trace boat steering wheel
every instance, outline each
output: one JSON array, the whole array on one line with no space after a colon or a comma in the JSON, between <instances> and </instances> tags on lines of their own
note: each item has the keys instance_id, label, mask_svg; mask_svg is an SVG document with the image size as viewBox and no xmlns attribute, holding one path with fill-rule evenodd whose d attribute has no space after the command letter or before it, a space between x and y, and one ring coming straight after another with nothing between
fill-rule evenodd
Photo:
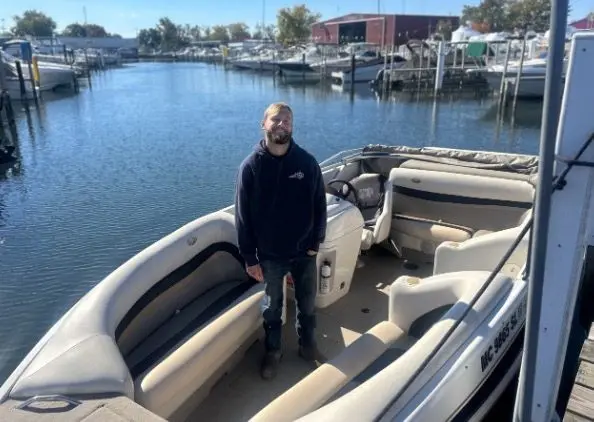
<instances>
[{"instance_id":1,"label":"boat steering wheel","mask_svg":"<svg viewBox=\"0 0 594 422\"><path fill-rule=\"evenodd\" d=\"M355 206L359 208L359 198L356 190L353 185L349 182L345 180L337 179L333 179L327 183L326 188L327 186L327 192L331 194L335 195L347 201L349 196L352 192L353 198L354 196L354 201L349 201L354 203ZM340 190L330 186L330 185L339 183L347 187L347 191L348 192L344 193L342 188Z\"/></svg>"}]
</instances>

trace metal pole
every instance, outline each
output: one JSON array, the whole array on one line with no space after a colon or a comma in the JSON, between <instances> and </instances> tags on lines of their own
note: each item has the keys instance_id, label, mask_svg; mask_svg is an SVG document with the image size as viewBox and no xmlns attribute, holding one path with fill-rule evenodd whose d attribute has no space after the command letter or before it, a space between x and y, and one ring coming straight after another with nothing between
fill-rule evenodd
<instances>
[{"instance_id":1,"label":"metal pole","mask_svg":"<svg viewBox=\"0 0 594 422\"><path fill-rule=\"evenodd\" d=\"M2 53L0 53L0 91L4 91L6 88L6 75L4 62Z\"/></svg>"},{"instance_id":2,"label":"metal pole","mask_svg":"<svg viewBox=\"0 0 594 422\"><path fill-rule=\"evenodd\" d=\"M536 362L539 328L538 323L540 316L542 303L544 268L546 254L554 164L555 145L561 104L563 63L568 7L568 0L552 0L551 5L549 57L547 64L541 131L538 181L532 237L532 252L530 256L530 267L526 325L524 343L524 350L514 413L514 422L532 422L532 407L534 396Z\"/></svg>"}]
</instances>

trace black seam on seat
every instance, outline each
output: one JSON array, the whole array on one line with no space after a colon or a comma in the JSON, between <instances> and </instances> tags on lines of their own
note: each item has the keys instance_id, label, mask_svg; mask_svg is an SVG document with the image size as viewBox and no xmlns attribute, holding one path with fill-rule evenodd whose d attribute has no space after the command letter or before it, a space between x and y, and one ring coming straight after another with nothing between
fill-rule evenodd
<instances>
[{"instance_id":1,"label":"black seam on seat","mask_svg":"<svg viewBox=\"0 0 594 422\"><path fill-rule=\"evenodd\" d=\"M134 319L139 315L142 310L163 293L185 278L194 271L208 259L217 252L226 252L232 255L243 267L245 263L239 252L238 248L234 244L227 242L217 242L208 246L187 262L170 273L154 285L140 298L136 302L131 308L118 325L115 332L116 343L124 331Z\"/></svg>"},{"instance_id":2,"label":"black seam on seat","mask_svg":"<svg viewBox=\"0 0 594 422\"><path fill-rule=\"evenodd\" d=\"M533 203L528 202L495 199L487 198L477 198L458 195L435 193L417 189L398 186L393 186L393 192L408 196L435 202L445 202L469 205L483 205L500 206L520 208L525 209L529 209L533 207Z\"/></svg>"},{"instance_id":3,"label":"black seam on seat","mask_svg":"<svg viewBox=\"0 0 594 422\"><path fill-rule=\"evenodd\" d=\"M164 357L181 341L195 330L199 328L208 321L219 313L254 285L254 283L242 283L235 287L208 306L204 311L195 318L187 323L185 327L156 349L148 356L129 369L133 379L134 379Z\"/></svg>"},{"instance_id":4,"label":"black seam on seat","mask_svg":"<svg viewBox=\"0 0 594 422\"><path fill-rule=\"evenodd\" d=\"M124 357L127 358L133 354L137 350L142 346L144 341L152 336L164 326L165 326L171 322L177 316L177 312L173 312L168 318L163 321L156 327L149 332L140 342L130 349ZM180 313L184 312L187 308L193 306L196 302L198 300L205 295L217 288L219 286L214 286L212 287L196 297L192 300L179 309ZM203 311L196 316L197 317L201 315L202 313L207 311L208 307L206 307ZM233 291L233 288L223 295L224 296Z\"/></svg>"}]
</instances>

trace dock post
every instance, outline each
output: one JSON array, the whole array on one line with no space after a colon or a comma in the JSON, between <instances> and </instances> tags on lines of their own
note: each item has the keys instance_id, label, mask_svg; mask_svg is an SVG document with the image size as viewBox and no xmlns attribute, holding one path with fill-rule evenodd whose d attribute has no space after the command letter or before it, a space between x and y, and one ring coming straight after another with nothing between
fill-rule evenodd
<instances>
[{"instance_id":1,"label":"dock post","mask_svg":"<svg viewBox=\"0 0 594 422\"><path fill-rule=\"evenodd\" d=\"M305 83L305 69L303 66L302 75L302 82ZM306 62L306 56L304 52L302 55L302 63L305 64Z\"/></svg>"},{"instance_id":2,"label":"dock post","mask_svg":"<svg viewBox=\"0 0 594 422\"><path fill-rule=\"evenodd\" d=\"M393 86L392 79L394 60L395 48L394 44L392 44L391 49L390 67L389 78L389 90L391 93Z\"/></svg>"},{"instance_id":3,"label":"dock post","mask_svg":"<svg viewBox=\"0 0 594 422\"><path fill-rule=\"evenodd\" d=\"M4 59L2 55L0 55L0 92L4 92L6 89L6 75L4 65Z\"/></svg>"},{"instance_id":4,"label":"dock post","mask_svg":"<svg viewBox=\"0 0 594 422\"><path fill-rule=\"evenodd\" d=\"M419 64L417 82L417 92L419 92L420 91L422 75L422 72L424 60L424 45L422 42L421 45L419 59Z\"/></svg>"},{"instance_id":5,"label":"dock post","mask_svg":"<svg viewBox=\"0 0 594 422\"><path fill-rule=\"evenodd\" d=\"M26 100L28 99L26 91L24 76L23 76L21 64L20 60L16 60L15 63L17 74L19 81L20 92L21 96L21 100L25 99Z\"/></svg>"},{"instance_id":6,"label":"dock post","mask_svg":"<svg viewBox=\"0 0 594 422\"><path fill-rule=\"evenodd\" d=\"M441 92L443 84L444 73L445 69L445 44L444 40L439 42L438 50L437 69L436 67L435 79L434 94L437 95Z\"/></svg>"},{"instance_id":7,"label":"dock post","mask_svg":"<svg viewBox=\"0 0 594 422\"><path fill-rule=\"evenodd\" d=\"M350 78L351 86L351 90L354 90L355 77L356 65L355 55L353 52L351 55ZM344 80L343 83L344 85Z\"/></svg>"},{"instance_id":8,"label":"dock post","mask_svg":"<svg viewBox=\"0 0 594 422\"><path fill-rule=\"evenodd\" d=\"M33 97L33 98L36 104L38 103L36 76L33 70L32 64L31 61L28 61L27 64L30 78L29 76Z\"/></svg>"},{"instance_id":9,"label":"dock post","mask_svg":"<svg viewBox=\"0 0 594 422\"><path fill-rule=\"evenodd\" d=\"M383 69L382 88L382 94L385 94L387 91L387 82L388 84L387 74L388 62L387 47L385 51L384 49L384 65Z\"/></svg>"},{"instance_id":10,"label":"dock post","mask_svg":"<svg viewBox=\"0 0 594 422\"><path fill-rule=\"evenodd\" d=\"M523 70L523 65L525 56L527 40L527 36L524 36L521 52L519 67L518 71L516 75L516 79L512 109L512 114L515 114L516 107L517 103L517 99L519 92L520 83Z\"/></svg>"},{"instance_id":11,"label":"dock post","mask_svg":"<svg viewBox=\"0 0 594 422\"><path fill-rule=\"evenodd\" d=\"M503 69L500 86L499 95L499 99L498 108L500 108L505 101L506 96L507 92L507 87L505 83L506 79L509 60L511 52L511 40L509 40L506 45L507 50L505 56Z\"/></svg>"}]
</instances>

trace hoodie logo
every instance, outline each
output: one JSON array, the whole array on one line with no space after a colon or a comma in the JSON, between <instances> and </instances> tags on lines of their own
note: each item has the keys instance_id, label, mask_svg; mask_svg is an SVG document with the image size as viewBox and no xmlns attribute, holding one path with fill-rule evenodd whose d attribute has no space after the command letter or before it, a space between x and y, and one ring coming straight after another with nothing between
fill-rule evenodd
<instances>
[{"instance_id":1,"label":"hoodie logo","mask_svg":"<svg viewBox=\"0 0 594 422\"><path fill-rule=\"evenodd\" d=\"M302 180L304 177L305 176L303 172L299 171L298 171L289 176L290 179L295 179Z\"/></svg>"}]
</instances>

